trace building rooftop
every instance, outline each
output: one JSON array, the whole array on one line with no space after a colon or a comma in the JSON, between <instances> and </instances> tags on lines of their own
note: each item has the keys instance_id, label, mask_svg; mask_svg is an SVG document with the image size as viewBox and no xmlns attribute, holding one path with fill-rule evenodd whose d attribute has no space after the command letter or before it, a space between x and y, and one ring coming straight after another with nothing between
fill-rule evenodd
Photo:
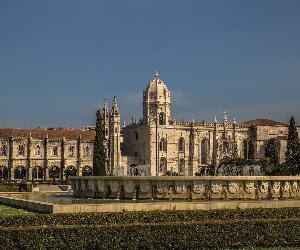
<instances>
[{"instance_id":1,"label":"building rooftop","mask_svg":"<svg viewBox=\"0 0 300 250\"><path fill-rule=\"evenodd\" d=\"M83 139L94 139L95 135L95 131L85 131L77 129L70 128L60 129L43 129L39 128L33 129L28 129L8 128L0 128L0 138L8 138L12 136L15 137L27 137L31 136L33 138L42 139L47 137L52 138L60 138L64 137L69 140L78 139L79 135Z\"/></svg>"},{"instance_id":2,"label":"building rooftop","mask_svg":"<svg viewBox=\"0 0 300 250\"><path fill-rule=\"evenodd\" d=\"M243 123L244 124L248 126L254 125L255 126L287 126L289 125L281 122L280 122L268 119L257 119L253 120L250 120Z\"/></svg>"}]
</instances>

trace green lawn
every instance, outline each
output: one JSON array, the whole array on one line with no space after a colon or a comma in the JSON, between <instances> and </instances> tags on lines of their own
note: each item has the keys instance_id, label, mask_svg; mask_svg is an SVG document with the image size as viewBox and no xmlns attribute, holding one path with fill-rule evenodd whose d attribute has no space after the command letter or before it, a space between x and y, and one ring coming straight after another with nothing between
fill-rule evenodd
<instances>
[{"instance_id":1,"label":"green lawn","mask_svg":"<svg viewBox=\"0 0 300 250\"><path fill-rule=\"evenodd\" d=\"M0 205L0 216L4 216L19 215L25 215L32 214L34 213L21 209L13 208L8 206L2 205Z\"/></svg>"}]
</instances>

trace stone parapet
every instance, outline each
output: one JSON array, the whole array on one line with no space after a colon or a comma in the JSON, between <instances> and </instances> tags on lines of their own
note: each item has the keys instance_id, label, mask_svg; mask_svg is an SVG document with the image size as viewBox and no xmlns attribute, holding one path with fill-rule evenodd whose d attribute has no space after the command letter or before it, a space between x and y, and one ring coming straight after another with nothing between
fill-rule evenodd
<instances>
[{"instance_id":1,"label":"stone parapet","mask_svg":"<svg viewBox=\"0 0 300 250\"><path fill-rule=\"evenodd\" d=\"M208 200L219 199L228 200L241 199L250 200L273 199L294 199L300 197L300 176L203 176L199 177L179 176L169 176L157 177L153 176L147 177L117 177L80 176L71 178L74 197L127 199L181 199Z\"/></svg>"}]
</instances>

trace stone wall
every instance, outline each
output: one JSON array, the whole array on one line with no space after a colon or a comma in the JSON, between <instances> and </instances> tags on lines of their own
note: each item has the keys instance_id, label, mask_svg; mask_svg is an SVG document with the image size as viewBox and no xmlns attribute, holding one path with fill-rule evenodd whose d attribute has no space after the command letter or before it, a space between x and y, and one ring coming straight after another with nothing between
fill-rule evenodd
<instances>
[{"instance_id":1,"label":"stone wall","mask_svg":"<svg viewBox=\"0 0 300 250\"><path fill-rule=\"evenodd\" d=\"M93 148L93 140L77 138L79 139L53 138L38 138L12 137L10 138L0 138L0 146L1 150L0 155L0 166L1 178L15 180L26 179L30 180L34 179L39 180L48 180L51 176L51 171L57 170L57 173L54 178L62 180L66 178L66 170L74 170L75 175L82 175L82 173L88 169L92 170Z\"/></svg>"},{"instance_id":2,"label":"stone wall","mask_svg":"<svg viewBox=\"0 0 300 250\"><path fill-rule=\"evenodd\" d=\"M169 177L104 177L90 176L88 177L70 177L74 194L75 197L126 199L203 199L207 200L214 199L222 199L226 200L235 199L257 200L264 199L279 199L300 198L300 193L299 189L300 183L300 177L290 176L279 176L275 177L259 176L223 176L183 177L173 176Z\"/></svg>"}]
</instances>

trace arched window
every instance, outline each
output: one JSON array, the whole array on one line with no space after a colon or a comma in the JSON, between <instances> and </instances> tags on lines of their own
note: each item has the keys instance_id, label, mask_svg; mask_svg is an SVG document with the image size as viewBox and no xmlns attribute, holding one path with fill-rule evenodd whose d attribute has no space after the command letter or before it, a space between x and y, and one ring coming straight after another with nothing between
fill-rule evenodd
<instances>
[{"instance_id":1,"label":"arched window","mask_svg":"<svg viewBox=\"0 0 300 250\"><path fill-rule=\"evenodd\" d=\"M41 149L40 145L37 145L36 147L35 154L38 156L42 155L41 154Z\"/></svg>"},{"instance_id":2,"label":"arched window","mask_svg":"<svg viewBox=\"0 0 300 250\"><path fill-rule=\"evenodd\" d=\"M208 158L209 148L209 143L208 139L203 139L201 142L201 164L206 164L207 166L208 162Z\"/></svg>"},{"instance_id":3,"label":"arched window","mask_svg":"<svg viewBox=\"0 0 300 250\"><path fill-rule=\"evenodd\" d=\"M21 179L26 178L26 169L22 166L15 168L14 173L14 179Z\"/></svg>"},{"instance_id":4,"label":"arched window","mask_svg":"<svg viewBox=\"0 0 300 250\"><path fill-rule=\"evenodd\" d=\"M179 175L185 175L185 161L182 157L179 162L179 172L178 170Z\"/></svg>"},{"instance_id":5,"label":"arched window","mask_svg":"<svg viewBox=\"0 0 300 250\"><path fill-rule=\"evenodd\" d=\"M138 140L138 132L135 132L135 139Z\"/></svg>"},{"instance_id":6,"label":"arched window","mask_svg":"<svg viewBox=\"0 0 300 250\"><path fill-rule=\"evenodd\" d=\"M41 179L39 180L43 179L44 174L43 172L43 168L41 167L36 167L32 169L32 178L35 179Z\"/></svg>"},{"instance_id":7,"label":"arched window","mask_svg":"<svg viewBox=\"0 0 300 250\"><path fill-rule=\"evenodd\" d=\"M85 166L82 170L82 176L91 176L93 172L91 167L89 166Z\"/></svg>"},{"instance_id":8,"label":"arched window","mask_svg":"<svg viewBox=\"0 0 300 250\"><path fill-rule=\"evenodd\" d=\"M178 151L180 152L184 152L185 144L185 142L183 138L180 138L178 144Z\"/></svg>"},{"instance_id":9,"label":"arched window","mask_svg":"<svg viewBox=\"0 0 300 250\"><path fill-rule=\"evenodd\" d=\"M53 155L54 156L58 156L58 146L54 146L52 151Z\"/></svg>"},{"instance_id":10,"label":"arched window","mask_svg":"<svg viewBox=\"0 0 300 250\"><path fill-rule=\"evenodd\" d=\"M70 146L69 149L69 156L72 157L74 156L74 150L75 150L74 146Z\"/></svg>"},{"instance_id":11,"label":"arched window","mask_svg":"<svg viewBox=\"0 0 300 250\"><path fill-rule=\"evenodd\" d=\"M86 146L84 152L85 157L86 156L90 156L91 153L90 150L89 146Z\"/></svg>"},{"instance_id":12,"label":"arched window","mask_svg":"<svg viewBox=\"0 0 300 250\"><path fill-rule=\"evenodd\" d=\"M49 178L53 180L58 179L59 179L60 175L60 170L58 166L52 166L49 170Z\"/></svg>"},{"instance_id":13,"label":"arched window","mask_svg":"<svg viewBox=\"0 0 300 250\"><path fill-rule=\"evenodd\" d=\"M14 179L21 179L21 172L19 168L15 168L14 171Z\"/></svg>"},{"instance_id":14,"label":"arched window","mask_svg":"<svg viewBox=\"0 0 300 250\"><path fill-rule=\"evenodd\" d=\"M162 151L167 151L167 143L165 139L163 137L160 141L159 146L159 150Z\"/></svg>"},{"instance_id":15,"label":"arched window","mask_svg":"<svg viewBox=\"0 0 300 250\"><path fill-rule=\"evenodd\" d=\"M166 174L167 168L167 163L166 158L162 157L160 160L159 171L161 173L164 175Z\"/></svg>"},{"instance_id":16,"label":"arched window","mask_svg":"<svg viewBox=\"0 0 300 250\"><path fill-rule=\"evenodd\" d=\"M1 156L7 156L7 146L3 144L1 147L1 151L0 152Z\"/></svg>"},{"instance_id":17,"label":"arched window","mask_svg":"<svg viewBox=\"0 0 300 250\"><path fill-rule=\"evenodd\" d=\"M76 176L77 174L77 169L73 166L68 166L65 171L66 178L67 180L69 176Z\"/></svg>"},{"instance_id":18,"label":"arched window","mask_svg":"<svg viewBox=\"0 0 300 250\"><path fill-rule=\"evenodd\" d=\"M8 179L8 168L6 167L2 167L4 166L0 167L0 179Z\"/></svg>"},{"instance_id":19,"label":"arched window","mask_svg":"<svg viewBox=\"0 0 300 250\"><path fill-rule=\"evenodd\" d=\"M23 145L19 145L18 150L18 154L24 156L25 154L25 146Z\"/></svg>"},{"instance_id":20,"label":"arched window","mask_svg":"<svg viewBox=\"0 0 300 250\"><path fill-rule=\"evenodd\" d=\"M165 113L161 112L159 115L159 125L165 125L166 124L165 117Z\"/></svg>"},{"instance_id":21,"label":"arched window","mask_svg":"<svg viewBox=\"0 0 300 250\"><path fill-rule=\"evenodd\" d=\"M37 179L37 168L33 168L32 171L32 179Z\"/></svg>"}]
</instances>

